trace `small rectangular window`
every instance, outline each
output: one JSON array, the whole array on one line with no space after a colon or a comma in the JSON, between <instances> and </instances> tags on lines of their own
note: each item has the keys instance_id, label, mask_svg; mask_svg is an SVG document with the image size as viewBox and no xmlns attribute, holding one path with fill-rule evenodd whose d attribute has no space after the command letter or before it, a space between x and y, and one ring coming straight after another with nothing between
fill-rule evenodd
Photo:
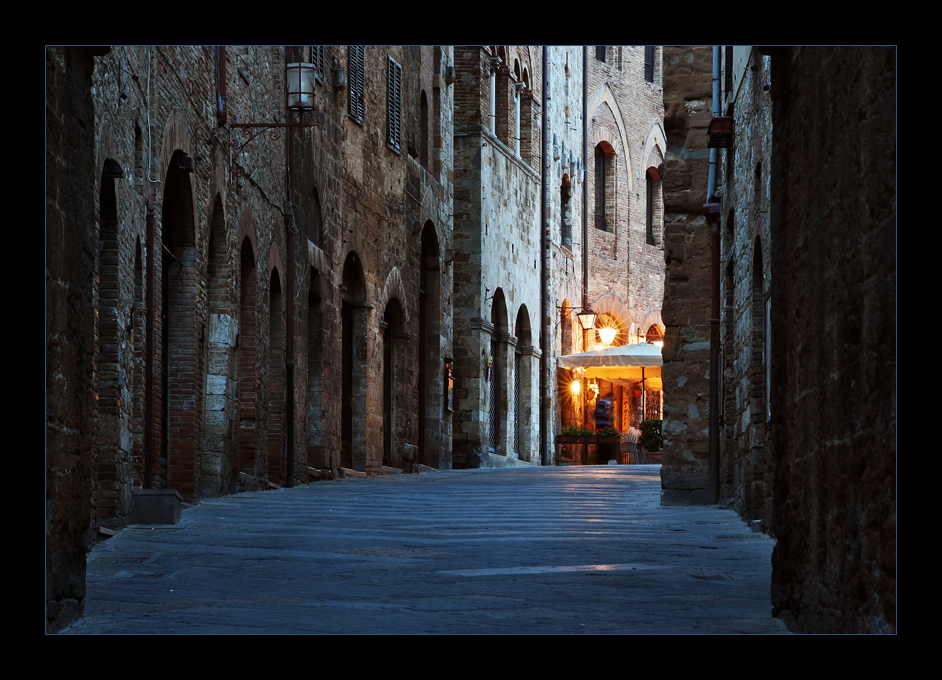
<instances>
[{"instance_id":1,"label":"small rectangular window","mask_svg":"<svg viewBox=\"0 0 942 680\"><path fill-rule=\"evenodd\" d=\"M645 46L645 61L644 65L645 73L645 79L649 82L655 82L655 70L656 46Z\"/></svg>"},{"instance_id":2,"label":"small rectangular window","mask_svg":"<svg viewBox=\"0 0 942 680\"><path fill-rule=\"evenodd\" d=\"M401 144L401 93L402 67L391 57L387 57L387 144L399 153Z\"/></svg>"},{"instance_id":3,"label":"small rectangular window","mask_svg":"<svg viewBox=\"0 0 942 680\"><path fill-rule=\"evenodd\" d=\"M364 88L365 70L364 63L365 59L364 46L349 46L348 71L349 81L348 90L349 94L348 101L348 110L350 117L362 124L364 120Z\"/></svg>"}]
</instances>

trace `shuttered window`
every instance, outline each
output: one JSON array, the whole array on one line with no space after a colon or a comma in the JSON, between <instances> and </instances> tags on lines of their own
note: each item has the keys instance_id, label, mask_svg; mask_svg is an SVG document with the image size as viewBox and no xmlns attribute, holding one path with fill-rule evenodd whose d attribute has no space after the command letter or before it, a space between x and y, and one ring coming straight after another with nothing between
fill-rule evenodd
<instances>
[{"instance_id":1,"label":"shuttered window","mask_svg":"<svg viewBox=\"0 0 942 680\"><path fill-rule=\"evenodd\" d=\"M314 67L315 76L320 82L324 82L325 70L325 53L323 45L311 45L311 62Z\"/></svg>"},{"instance_id":2,"label":"shuttered window","mask_svg":"<svg viewBox=\"0 0 942 680\"><path fill-rule=\"evenodd\" d=\"M348 70L349 86L348 112L351 118L362 124L364 120L364 46L349 46Z\"/></svg>"},{"instance_id":3,"label":"shuttered window","mask_svg":"<svg viewBox=\"0 0 942 680\"><path fill-rule=\"evenodd\" d=\"M401 144L401 108L402 66L390 57L387 58L387 144L399 153Z\"/></svg>"}]
</instances>

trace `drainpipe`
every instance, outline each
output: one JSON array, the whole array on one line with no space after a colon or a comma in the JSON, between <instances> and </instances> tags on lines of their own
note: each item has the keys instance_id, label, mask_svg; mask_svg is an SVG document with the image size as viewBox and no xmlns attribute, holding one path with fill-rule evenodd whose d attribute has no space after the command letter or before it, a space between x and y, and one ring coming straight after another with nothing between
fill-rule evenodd
<instances>
[{"instance_id":1,"label":"drainpipe","mask_svg":"<svg viewBox=\"0 0 942 680\"><path fill-rule=\"evenodd\" d=\"M548 311L550 307L548 277L549 259L548 255L549 239L549 221L547 217L548 191L547 114L547 94L549 85L547 45L542 48L542 70L544 79L541 96L541 214L541 331L540 346L542 350L540 360L540 412L539 416L541 465L549 465L548 438L548 418L551 401L548 391L549 378L548 373L548 360L550 336L549 323L550 319Z\"/></svg>"},{"instance_id":2,"label":"drainpipe","mask_svg":"<svg viewBox=\"0 0 942 680\"><path fill-rule=\"evenodd\" d=\"M153 201L146 204L146 242L147 264L145 299L145 392L144 417L144 471L143 488L148 489L152 488L153 431L154 357L154 323L155 309L154 305L155 265L156 260L154 246L155 233L154 216L156 205Z\"/></svg>"},{"instance_id":3,"label":"drainpipe","mask_svg":"<svg viewBox=\"0 0 942 680\"><path fill-rule=\"evenodd\" d=\"M583 278L582 307L584 311L589 304L588 297L588 197L587 178L583 176L583 263ZM588 98L588 46L583 46L583 99L582 103L583 123L583 172L586 172L586 162L588 158L588 122L587 118ZM585 338L586 333L584 329L583 351L587 350Z\"/></svg>"},{"instance_id":4,"label":"drainpipe","mask_svg":"<svg viewBox=\"0 0 942 680\"><path fill-rule=\"evenodd\" d=\"M286 188L288 204L291 208L291 215L286 215L285 226L286 261L285 291L286 337L286 442L287 454L286 459L287 475L286 482L288 487L295 486L294 463L294 410L295 406L294 391L294 317L295 313L294 294L294 257L295 235L289 227L293 221L292 183L294 163L293 128L289 128L286 138L287 149ZM299 123L303 114L299 113ZM288 114L290 119L291 113L289 109Z\"/></svg>"},{"instance_id":5,"label":"drainpipe","mask_svg":"<svg viewBox=\"0 0 942 680\"><path fill-rule=\"evenodd\" d=\"M289 227L294 214L292 209L292 216L287 216L285 233L286 253L285 297L286 301L286 398L287 458L286 462L287 472L287 487L295 486L294 465L294 410L295 406L294 391L294 316L295 312L294 299L294 254L295 236ZM289 206L291 195L291 170L294 166L293 136L291 129L286 137L288 141L288 170L286 177L288 184Z\"/></svg>"},{"instance_id":6,"label":"drainpipe","mask_svg":"<svg viewBox=\"0 0 942 680\"><path fill-rule=\"evenodd\" d=\"M217 46L217 123L219 127L225 126L227 119L227 94L226 67L225 46Z\"/></svg>"},{"instance_id":7,"label":"drainpipe","mask_svg":"<svg viewBox=\"0 0 942 680\"><path fill-rule=\"evenodd\" d=\"M720 291L719 282L720 258L720 234L719 227L721 207L715 195L718 148L711 148L707 193L708 197L703 209L711 231L711 289L712 293L711 308L710 366L709 443L708 490L710 504L717 504L719 497L719 424L718 420L719 384L718 376L719 366L718 358L720 341L719 334ZM719 88L720 68L720 46L713 46L713 77L712 81L713 117L721 116Z\"/></svg>"}]
</instances>

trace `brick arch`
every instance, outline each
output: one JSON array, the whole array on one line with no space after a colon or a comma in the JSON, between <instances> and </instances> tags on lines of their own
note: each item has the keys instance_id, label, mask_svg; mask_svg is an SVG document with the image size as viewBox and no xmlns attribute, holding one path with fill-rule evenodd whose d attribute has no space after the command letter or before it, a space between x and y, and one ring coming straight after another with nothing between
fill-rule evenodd
<instances>
[{"instance_id":1,"label":"brick arch","mask_svg":"<svg viewBox=\"0 0 942 680\"><path fill-rule=\"evenodd\" d=\"M409 299L406 295L399 268L394 266L387 276L380 299L383 309L386 309L390 301L394 299L397 300L402 308L404 327L409 328L411 324L407 307L404 302Z\"/></svg>"},{"instance_id":2,"label":"brick arch","mask_svg":"<svg viewBox=\"0 0 942 680\"><path fill-rule=\"evenodd\" d=\"M175 108L168 117L163 130L161 146L159 153L160 163L160 179L162 191L166 191L169 174L174 156L178 152L185 153L193 147L184 112L179 108ZM193 215L197 214L195 193L191 190L188 205L185 209ZM193 219L192 234L186 236L187 241L197 242L197 220Z\"/></svg>"},{"instance_id":3,"label":"brick arch","mask_svg":"<svg viewBox=\"0 0 942 680\"><path fill-rule=\"evenodd\" d=\"M248 238L251 243L253 248L253 252L257 254L259 252L257 230L253 215L250 209L246 208L240 214L236 232L236 241L240 249L245 238Z\"/></svg>"},{"instance_id":4,"label":"brick arch","mask_svg":"<svg viewBox=\"0 0 942 680\"><path fill-rule=\"evenodd\" d=\"M352 257L356 264L358 286L357 295L362 295L362 300L358 299L357 303L368 304L377 298L376 285L368 274L373 271L371 262L366 252L367 248L361 247L359 243L361 232L365 234L366 230L354 229L352 234L347 232L347 242L344 246L340 261L347 263ZM347 299L346 293L343 299Z\"/></svg>"},{"instance_id":5,"label":"brick arch","mask_svg":"<svg viewBox=\"0 0 942 680\"><path fill-rule=\"evenodd\" d=\"M660 308L650 307L645 313L641 320L637 324L640 330L645 332L652 326L657 326L661 329L662 333L666 327L663 321Z\"/></svg>"},{"instance_id":6,"label":"brick arch","mask_svg":"<svg viewBox=\"0 0 942 680\"><path fill-rule=\"evenodd\" d=\"M624 159L628 185L627 189L631 191L633 187L633 181L632 160L628 151L630 147L628 134L624 124L624 118L618 105L618 100L607 81L600 85L589 99L588 108L589 113L588 120L591 121L600 107L605 103L610 108L616 123L617 130L607 132L605 137L597 139L592 145L596 145L600 142L605 141L610 144L618 156ZM597 134L599 130L594 130L592 134Z\"/></svg>"},{"instance_id":7,"label":"brick arch","mask_svg":"<svg viewBox=\"0 0 942 680\"><path fill-rule=\"evenodd\" d=\"M617 339L617 344L622 344L628 340L622 336L622 332L630 333L634 324L634 319L628 307L619 297L612 293L606 293L601 295L591 304L592 310L600 316L607 315L611 316L617 323L619 330L619 336Z\"/></svg>"},{"instance_id":8,"label":"brick arch","mask_svg":"<svg viewBox=\"0 0 942 680\"><path fill-rule=\"evenodd\" d=\"M666 136L661 123L657 122L651 128L646 139L642 156L646 171L652 168L656 169L664 162L667 145L666 142ZM660 180L660 174L658 171L658 177Z\"/></svg>"},{"instance_id":9,"label":"brick arch","mask_svg":"<svg viewBox=\"0 0 942 680\"><path fill-rule=\"evenodd\" d=\"M610 129L604 126L596 128L592 133L590 145L593 147L600 145L605 149L606 153L610 153L616 155L620 155L621 145L617 135Z\"/></svg>"},{"instance_id":10,"label":"brick arch","mask_svg":"<svg viewBox=\"0 0 942 680\"><path fill-rule=\"evenodd\" d=\"M270 246L268 262L268 273L270 277L275 270L281 271L284 270L283 262L284 262L281 243L273 240Z\"/></svg>"},{"instance_id":11,"label":"brick arch","mask_svg":"<svg viewBox=\"0 0 942 680\"><path fill-rule=\"evenodd\" d=\"M103 167L106 159L113 159L120 165L126 179L128 175L128 166L115 140L110 116L106 111L98 128L95 150L96 155L95 166L98 171L95 177L94 190L97 196L101 190L102 177L100 171Z\"/></svg>"}]
</instances>

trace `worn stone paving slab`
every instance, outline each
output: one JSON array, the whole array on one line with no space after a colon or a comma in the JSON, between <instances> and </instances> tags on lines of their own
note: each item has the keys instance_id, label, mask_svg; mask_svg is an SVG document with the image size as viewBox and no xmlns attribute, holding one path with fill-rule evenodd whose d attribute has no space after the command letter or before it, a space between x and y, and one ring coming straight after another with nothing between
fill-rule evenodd
<instances>
[{"instance_id":1,"label":"worn stone paving slab","mask_svg":"<svg viewBox=\"0 0 942 680\"><path fill-rule=\"evenodd\" d=\"M770 591L772 539L750 531L732 511L709 507L660 507L658 466L594 466L456 471L325 482L288 489L210 499L184 511L181 523L172 527L129 527L95 548L88 556L86 615L66 634L308 634L569 634L788 633L783 624L771 616Z\"/></svg>"}]
</instances>

